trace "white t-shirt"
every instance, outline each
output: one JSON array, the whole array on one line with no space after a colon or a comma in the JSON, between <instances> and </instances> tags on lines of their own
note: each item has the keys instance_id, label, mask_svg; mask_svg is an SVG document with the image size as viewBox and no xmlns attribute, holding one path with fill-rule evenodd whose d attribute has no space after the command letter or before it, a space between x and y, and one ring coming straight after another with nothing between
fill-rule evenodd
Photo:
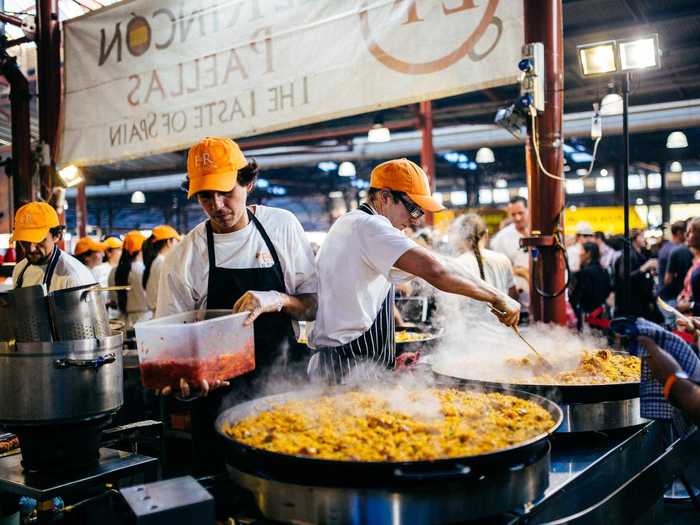
<instances>
[{"instance_id":1,"label":"white t-shirt","mask_svg":"<svg viewBox=\"0 0 700 525\"><path fill-rule=\"evenodd\" d=\"M159 281L165 259L165 256L159 254L153 261L151 265L149 277L146 288L146 295L148 307L151 311L155 311L157 305L158 289Z\"/></svg>"},{"instance_id":2,"label":"white t-shirt","mask_svg":"<svg viewBox=\"0 0 700 525\"><path fill-rule=\"evenodd\" d=\"M92 272L77 259L63 251L60 251L60 255L55 268L48 292L65 289L84 285L95 284L96 280ZM47 265L30 265L24 273L22 286L25 287L42 284ZM16 288L17 280L24 269L29 263L26 257L16 265L13 271L12 278Z\"/></svg>"},{"instance_id":3,"label":"white t-shirt","mask_svg":"<svg viewBox=\"0 0 700 525\"><path fill-rule=\"evenodd\" d=\"M529 254L521 248L519 244L520 240L523 236L518 231L514 224L510 224L497 233L491 241L490 246L492 250L506 255L510 261L513 267L522 267L529 270ZM525 279L519 276L515 276L514 280L520 294L519 302L525 309L529 308L529 282Z\"/></svg>"},{"instance_id":4,"label":"white t-shirt","mask_svg":"<svg viewBox=\"0 0 700 525\"><path fill-rule=\"evenodd\" d=\"M569 269L573 274L579 271L581 266L580 262L582 246L580 243L576 242L576 243L570 246L566 249L568 261Z\"/></svg>"},{"instance_id":5,"label":"white t-shirt","mask_svg":"<svg viewBox=\"0 0 700 525\"><path fill-rule=\"evenodd\" d=\"M316 321L309 338L309 344L313 347L336 347L352 341L370 328L394 281L404 280L408 274L391 269L404 252L419 246L393 226L387 218L380 215L371 215L359 210L354 210L338 219L331 228L317 256L317 266L319 277L318 306Z\"/></svg>"},{"instance_id":6,"label":"white t-shirt","mask_svg":"<svg viewBox=\"0 0 700 525\"><path fill-rule=\"evenodd\" d=\"M488 283L504 293L508 294L509 289L515 285L511 262L504 254L485 249L480 250L482 258L484 270L484 280ZM465 267L475 276L480 277L478 263L474 252L468 251L456 258L457 262Z\"/></svg>"},{"instance_id":7,"label":"white t-shirt","mask_svg":"<svg viewBox=\"0 0 700 525\"><path fill-rule=\"evenodd\" d=\"M108 285L109 275L112 269L112 267L108 262L104 262L92 268L91 270L97 282L103 287L107 287Z\"/></svg>"},{"instance_id":8,"label":"white t-shirt","mask_svg":"<svg viewBox=\"0 0 700 525\"><path fill-rule=\"evenodd\" d=\"M207 247L206 223L202 222L191 231L165 257L158 288L156 318L206 307L208 287L209 267ZM279 257L287 295L297 295L317 292L317 280L313 253L302 226L291 212L281 209L255 205L254 212L269 237ZM217 267L230 269L269 268L275 264L273 258L256 226L251 221L244 229L230 233L214 234L215 263ZM294 322L294 329L298 332L298 324Z\"/></svg>"}]
</instances>

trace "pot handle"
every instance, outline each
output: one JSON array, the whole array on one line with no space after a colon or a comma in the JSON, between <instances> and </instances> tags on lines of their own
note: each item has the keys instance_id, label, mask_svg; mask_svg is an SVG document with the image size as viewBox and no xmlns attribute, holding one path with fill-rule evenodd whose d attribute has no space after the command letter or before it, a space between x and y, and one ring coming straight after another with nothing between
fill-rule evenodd
<instances>
[{"instance_id":1,"label":"pot handle","mask_svg":"<svg viewBox=\"0 0 700 525\"><path fill-rule=\"evenodd\" d=\"M104 287L97 285L86 289L82 292L80 301L83 301L88 294L93 291L98 292L123 291L128 291L132 288L127 285L122 285L108 286Z\"/></svg>"},{"instance_id":2,"label":"pot handle","mask_svg":"<svg viewBox=\"0 0 700 525\"><path fill-rule=\"evenodd\" d=\"M54 367L57 369L64 369L73 367L77 368L98 369L107 364L114 363L116 360L116 353L111 353L103 356L100 356L94 359L81 360L71 359L59 359L54 361Z\"/></svg>"},{"instance_id":3,"label":"pot handle","mask_svg":"<svg viewBox=\"0 0 700 525\"><path fill-rule=\"evenodd\" d=\"M444 480L461 478L471 473L472 469L468 466L460 464L456 464L451 468L439 470L421 471L407 471L401 468L396 468L394 471L394 476L399 479L414 481L419 481L436 479L440 479Z\"/></svg>"}]
</instances>

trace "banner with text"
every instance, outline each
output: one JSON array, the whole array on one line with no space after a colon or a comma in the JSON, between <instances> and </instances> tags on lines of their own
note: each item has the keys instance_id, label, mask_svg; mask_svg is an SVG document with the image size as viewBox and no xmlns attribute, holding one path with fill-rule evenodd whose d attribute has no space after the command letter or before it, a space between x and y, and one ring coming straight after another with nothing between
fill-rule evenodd
<instances>
[{"instance_id":1,"label":"banner with text","mask_svg":"<svg viewBox=\"0 0 700 525\"><path fill-rule=\"evenodd\" d=\"M238 138L515 82L523 37L523 0L219 0L127 0L65 23L65 101L60 164L90 165L183 149L209 134Z\"/></svg>"}]
</instances>

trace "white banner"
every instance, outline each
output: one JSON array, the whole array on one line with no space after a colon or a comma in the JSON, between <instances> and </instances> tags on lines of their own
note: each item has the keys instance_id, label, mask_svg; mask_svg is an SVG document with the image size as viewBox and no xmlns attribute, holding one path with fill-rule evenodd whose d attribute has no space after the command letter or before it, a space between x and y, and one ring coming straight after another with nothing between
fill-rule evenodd
<instances>
[{"instance_id":1,"label":"white banner","mask_svg":"<svg viewBox=\"0 0 700 525\"><path fill-rule=\"evenodd\" d=\"M127 0L65 23L65 98L61 164L91 165L187 148L205 136L220 135L238 138L514 82L523 38L523 0L186 0Z\"/></svg>"}]
</instances>

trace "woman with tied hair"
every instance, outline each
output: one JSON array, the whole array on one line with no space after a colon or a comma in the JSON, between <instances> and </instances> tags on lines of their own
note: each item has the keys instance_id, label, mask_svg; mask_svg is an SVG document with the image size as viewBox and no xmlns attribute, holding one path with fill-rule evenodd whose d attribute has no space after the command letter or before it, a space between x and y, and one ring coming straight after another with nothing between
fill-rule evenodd
<instances>
[{"instance_id":1,"label":"woman with tied hair","mask_svg":"<svg viewBox=\"0 0 700 525\"><path fill-rule=\"evenodd\" d=\"M488 231L483 219L475 213L467 213L454 220L450 226L449 233L449 244L456 249L458 254L457 261L473 274L478 276L489 284L516 300L518 296L514 280L512 266L508 257L503 254L484 248Z\"/></svg>"}]
</instances>

